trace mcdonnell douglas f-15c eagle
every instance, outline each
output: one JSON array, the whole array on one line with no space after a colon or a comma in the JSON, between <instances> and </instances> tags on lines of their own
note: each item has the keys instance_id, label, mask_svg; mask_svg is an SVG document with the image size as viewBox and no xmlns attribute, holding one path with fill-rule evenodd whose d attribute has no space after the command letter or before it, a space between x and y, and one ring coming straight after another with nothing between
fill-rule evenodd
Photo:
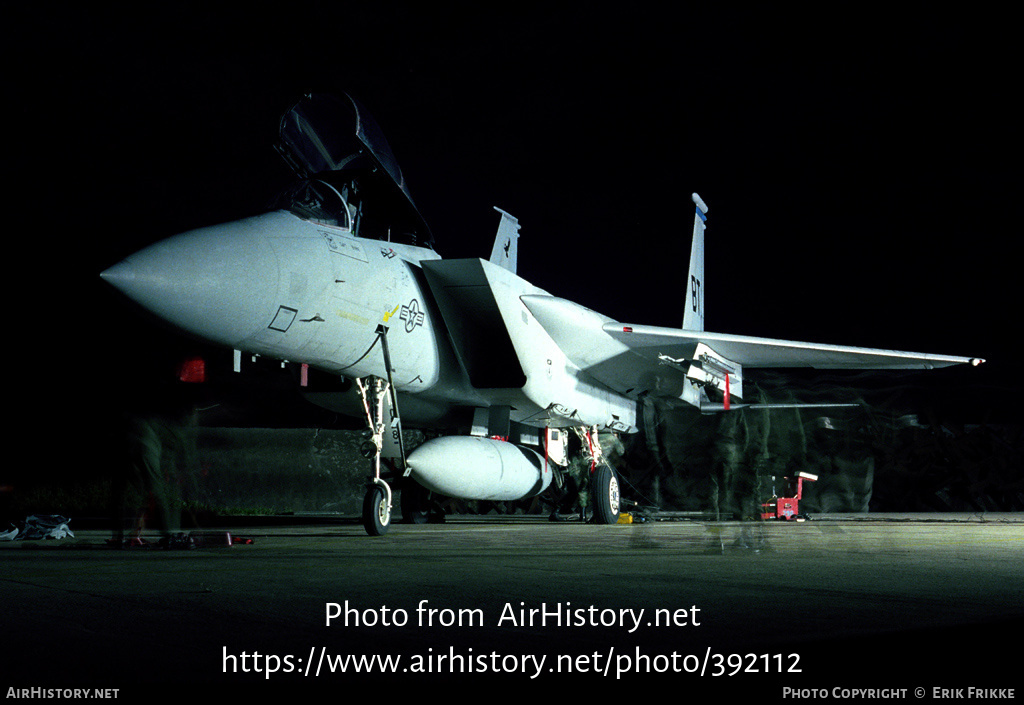
<instances>
[{"instance_id":1,"label":"mcdonnell douglas f-15c eagle","mask_svg":"<svg viewBox=\"0 0 1024 705\"><path fill-rule=\"evenodd\" d=\"M101 273L104 279L156 315L201 338L241 351L296 363L356 381L360 394L308 392L313 403L366 417L374 436L374 469L362 512L368 533L384 534L391 521L392 491L381 473L381 456L399 461L398 470L428 490L462 499L515 500L543 493L564 464L564 432L573 427L592 445L598 428L627 433L638 431L638 409L649 399L671 400L707 414L742 408L744 368L912 369L982 362L971 358L805 343L708 332L704 331L704 225L708 208L697 195L684 319L681 329L623 324L531 285L516 275L518 221L502 210L491 258L443 260L432 248L432 235L415 206L387 142L365 108L346 94L306 95L281 118L278 149L301 178L274 212L180 234L152 245ZM592 462L591 484L596 521L614 524L620 513L618 478L606 462ZM400 423L410 426L463 433L429 439L406 456Z\"/></svg>"}]
</instances>

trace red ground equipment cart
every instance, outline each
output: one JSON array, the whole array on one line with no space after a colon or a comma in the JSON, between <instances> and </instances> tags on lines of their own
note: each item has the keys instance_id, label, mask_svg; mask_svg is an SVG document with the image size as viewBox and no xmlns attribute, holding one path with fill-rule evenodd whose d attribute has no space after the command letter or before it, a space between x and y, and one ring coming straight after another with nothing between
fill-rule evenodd
<instances>
[{"instance_id":1,"label":"red ground equipment cart","mask_svg":"<svg viewBox=\"0 0 1024 705\"><path fill-rule=\"evenodd\" d=\"M783 478L787 483L787 496L781 497L776 496L773 477L773 496L762 504L762 512L761 519L766 520L801 520L807 517L799 512L799 502L802 497L803 481L816 481L818 476L800 471L795 478Z\"/></svg>"}]
</instances>

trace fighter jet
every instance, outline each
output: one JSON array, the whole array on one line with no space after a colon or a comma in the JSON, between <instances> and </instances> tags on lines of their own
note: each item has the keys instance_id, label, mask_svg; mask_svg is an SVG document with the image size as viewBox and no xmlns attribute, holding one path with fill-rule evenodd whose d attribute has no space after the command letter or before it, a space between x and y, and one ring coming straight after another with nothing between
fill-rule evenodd
<instances>
[{"instance_id":1,"label":"fighter jet","mask_svg":"<svg viewBox=\"0 0 1024 705\"><path fill-rule=\"evenodd\" d=\"M433 248L433 236L413 201L397 163L379 127L361 104L343 92L303 96L281 119L277 148L300 178L270 213L179 234L150 246L102 272L103 278L153 314L200 338L235 350L236 368L242 354L266 356L356 381L349 393L308 391L310 401L333 410L363 416L372 435L372 472L363 507L363 522L369 535L383 535L391 523L393 494L381 461L428 490L453 498L505 501L537 496L564 470L566 432L579 432L590 463L595 522L615 523L620 515L619 480L597 447L597 430L636 433L644 404L655 401L686 406L699 413L725 413L745 407L743 385L745 368L926 369L958 364L979 364L980 359L769 339L709 332L704 330L704 236L708 207L697 194L683 324L677 329L620 322L538 288L517 275L519 222L498 208L499 223L490 258L442 259ZM444 432L406 454L402 425Z\"/></svg>"}]
</instances>

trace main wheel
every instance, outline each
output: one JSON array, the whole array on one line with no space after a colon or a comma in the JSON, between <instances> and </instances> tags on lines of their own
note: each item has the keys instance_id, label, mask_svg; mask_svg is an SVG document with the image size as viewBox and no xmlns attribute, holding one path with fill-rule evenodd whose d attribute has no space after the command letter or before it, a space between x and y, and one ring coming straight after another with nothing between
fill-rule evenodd
<instances>
[{"instance_id":1,"label":"main wheel","mask_svg":"<svg viewBox=\"0 0 1024 705\"><path fill-rule=\"evenodd\" d=\"M379 536L385 534L390 526L391 518L391 512L386 493L383 488L377 485L373 485L368 490L364 499L362 514L363 524L368 534L372 536Z\"/></svg>"},{"instance_id":2,"label":"main wheel","mask_svg":"<svg viewBox=\"0 0 1024 705\"><path fill-rule=\"evenodd\" d=\"M620 494L619 485L616 473L610 466L603 464L597 467L592 474L591 493L594 506L594 519L596 523L605 524L614 524L618 522L620 510Z\"/></svg>"}]
</instances>

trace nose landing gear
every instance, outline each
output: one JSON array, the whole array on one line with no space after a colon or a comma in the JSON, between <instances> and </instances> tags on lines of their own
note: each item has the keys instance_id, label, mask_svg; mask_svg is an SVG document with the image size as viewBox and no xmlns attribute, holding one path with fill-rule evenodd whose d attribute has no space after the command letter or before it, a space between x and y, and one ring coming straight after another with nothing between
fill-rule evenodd
<instances>
[{"instance_id":1,"label":"nose landing gear","mask_svg":"<svg viewBox=\"0 0 1024 705\"><path fill-rule=\"evenodd\" d=\"M371 434L367 456L372 459L373 471L363 502L362 519L364 527L370 536L380 536L387 532L391 524L392 490L381 476L381 460L386 451L388 456L401 458L406 477L410 473L406 460L396 393L391 376L390 356L387 341L387 327L379 325L376 332L381 342L387 381L376 376L356 380L361 396Z\"/></svg>"}]
</instances>

